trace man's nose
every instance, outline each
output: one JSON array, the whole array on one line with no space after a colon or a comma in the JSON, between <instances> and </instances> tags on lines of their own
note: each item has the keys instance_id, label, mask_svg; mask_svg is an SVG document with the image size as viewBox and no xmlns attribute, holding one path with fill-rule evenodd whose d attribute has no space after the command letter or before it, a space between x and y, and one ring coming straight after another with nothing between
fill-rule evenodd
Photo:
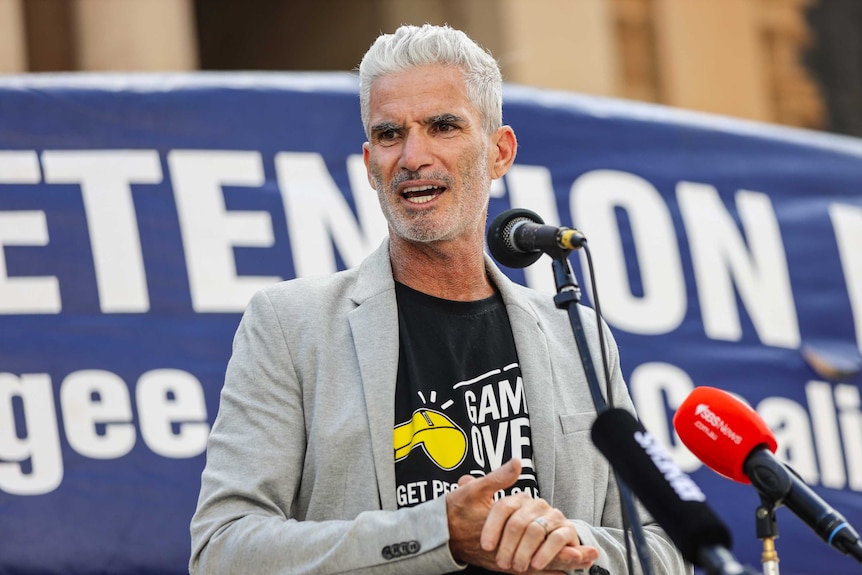
<instances>
[{"instance_id":1,"label":"man's nose","mask_svg":"<svg viewBox=\"0 0 862 575\"><path fill-rule=\"evenodd\" d=\"M431 152L431 143L426 135L414 133L408 133L405 138L402 150L399 167L411 171L417 171L421 168L430 165L433 161L433 156Z\"/></svg>"}]
</instances>

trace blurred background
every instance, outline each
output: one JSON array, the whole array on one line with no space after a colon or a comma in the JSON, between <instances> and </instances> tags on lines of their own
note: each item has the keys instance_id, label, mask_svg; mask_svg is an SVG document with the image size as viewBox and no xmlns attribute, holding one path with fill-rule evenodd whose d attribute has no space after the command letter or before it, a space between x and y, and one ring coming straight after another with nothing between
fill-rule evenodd
<instances>
[{"instance_id":1,"label":"blurred background","mask_svg":"<svg viewBox=\"0 0 862 575\"><path fill-rule=\"evenodd\" d=\"M160 75L82 77L78 72L353 71L375 37L404 23L447 23L464 30L498 58L508 83L506 118L519 133L519 162L492 193L490 214L515 205L543 213L550 223L578 224L595 242L604 310L623 354L623 371L646 426L670 446L733 529L740 560L756 566L762 554L751 517L760 501L753 489L712 474L673 439L669 417L695 385L713 385L742 395L776 428L783 455L857 527L862 525L862 132L862 0L0 0L0 516L0 573L186 574L190 522L199 489L206 433L216 413L232 336L251 291L275 281L356 265L386 234L358 153L361 133L354 79L341 74L245 74L187 74L169 83ZM800 520L780 520L783 575L858 574L858 564L827 549ZM536 287L552 277L537 267L510 277ZM723 116L710 117L631 102L644 102ZM96 410L110 390L110 415ZM726 116L766 123L725 121Z\"/></svg>"},{"instance_id":2,"label":"blurred background","mask_svg":"<svg viewBox=\"0 0 862 575\"><path fill-rule=\"evenodd\" d=\"M507 82L643 101L785 125L862 136L862 0L49 0L0 0L0 73L95 71L283 70L352 70L379 31L390 32L400 23L447 23L466 31L500 60Z\"/></svg>"}]
</instances>

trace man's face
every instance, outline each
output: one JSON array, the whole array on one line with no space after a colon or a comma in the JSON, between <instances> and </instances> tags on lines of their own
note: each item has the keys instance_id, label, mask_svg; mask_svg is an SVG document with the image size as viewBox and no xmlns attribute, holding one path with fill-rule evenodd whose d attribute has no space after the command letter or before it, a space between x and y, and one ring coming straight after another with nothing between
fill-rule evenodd
<instances>
[{"instance_id":1,"label":"man's face","mask_svg":"<svg viewBox=\"0 0 862 575\"><path fill-rule=\"evenodd\" d=\"M480 113L467 98L462 71L454 67L432 65L381 77L371 86L369 106L370 137L363 150L370 183L377 190L381 206L394 236L416 242L434 242L468 237L483 236L492 170L492 142L482 128Z\"/></svg>"}]
</instances>

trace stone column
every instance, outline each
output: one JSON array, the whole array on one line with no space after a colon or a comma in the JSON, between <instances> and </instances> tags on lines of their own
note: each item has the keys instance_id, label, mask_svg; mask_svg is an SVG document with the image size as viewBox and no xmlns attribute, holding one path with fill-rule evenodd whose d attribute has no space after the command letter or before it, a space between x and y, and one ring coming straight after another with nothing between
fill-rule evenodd
<instances>
[{"instance_id":1,"label":"stone column","mask_svg":"<svg viewBox=\"0 0 862 575\"><path fill-rule=\"evenodd\" d=\"M766 75L766 64L762 48L757 5L749 0L653 0L661 97L662 103L680 107L765 121L771 120Z\"/></svg>"},{"instance_id":2,"label":"stone column","mask_svg":"<svg viewBox=\"0 0 862 575\"><path fill-rule=\"evenodd\" d=\"M73 15L76 33L77 68L82 70L147 71L175 71L192 70L198 68L198 60L193 0L75 0Z\"/></svg>"},{"instance_id":3,"label":"stone column","mask_svg":"<svg viewBox=\"0 0 862 575\"><path fill-rule=\"evenodd\" d=\"M22 0L0 0L0 73L21 73L27 71L26 38L24 24Z\"/></svg>"},{"instance_id":4,"label":"stone column","mask_svg":"<svg viewBox=\"0 0 862 575\"><path fill-rule=\"evenodd\" d=\"M580 0L576 2L569 0L498 0L501 22L501 40L505 49L499 56L506 80L547 88L569 90L602 95L617 95L619 91L619 65L617 45L614 35L614 19L613 6L605 0Z\"/></svg>"},{"instance_id":5,"label":"stone column","mask_svg":"<svg viewBox=\"0 0 862 575\"><path fill-rule=\"evenodd\" d=\"M376 5L380 12L383 30L390 32L400 23L447 23L466 32L475 40L490 51L500 63L505 81L547 88L569 90L606 95L616 95L618 91L617 51L614 36L614 16L612 8L606 0L460 0L456 1L436 0L380 0Z\"/></svg>"}]
</instances>

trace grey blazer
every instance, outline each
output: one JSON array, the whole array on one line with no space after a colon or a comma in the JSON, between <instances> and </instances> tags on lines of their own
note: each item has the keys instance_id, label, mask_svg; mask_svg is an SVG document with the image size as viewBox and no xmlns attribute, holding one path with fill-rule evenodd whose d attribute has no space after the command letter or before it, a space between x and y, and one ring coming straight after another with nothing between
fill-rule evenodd
<instances>
[{"instance_id":1,"label":"grey blazer","mask_svg":"<svg viewBox=\"0 0 862 575\"><path fill-rule=\"evenodd\" d=\"M358 267L326 277L283 282L260 291L252 298L238 329L208 447L197 510L191 522L192 550L189 572L251 574L409 573L413 575L446 573L464 568L451 557L444 497L399 510L396 501L393 439L395 386L399 354L397 309L387 241ZM583 543L601 549L597 564L614 574L626 573L618 495L608 464L592 445L588 432L596 415L566 313L555 308L551 297L513 283L486 257L489 275L500 291L509 315L526 391L532 432L534 463L542 496L574 522ZM691 572L658 525L648 525L646 534L657 574ZM609 340L612 390L616 406L634 409L620 373L616 344ZM597 331L593 313L585 308L582 317L588 338L594 343ZM593 358L601 377L601 359L596 348Z\"/></svg>"}]
</instances>

